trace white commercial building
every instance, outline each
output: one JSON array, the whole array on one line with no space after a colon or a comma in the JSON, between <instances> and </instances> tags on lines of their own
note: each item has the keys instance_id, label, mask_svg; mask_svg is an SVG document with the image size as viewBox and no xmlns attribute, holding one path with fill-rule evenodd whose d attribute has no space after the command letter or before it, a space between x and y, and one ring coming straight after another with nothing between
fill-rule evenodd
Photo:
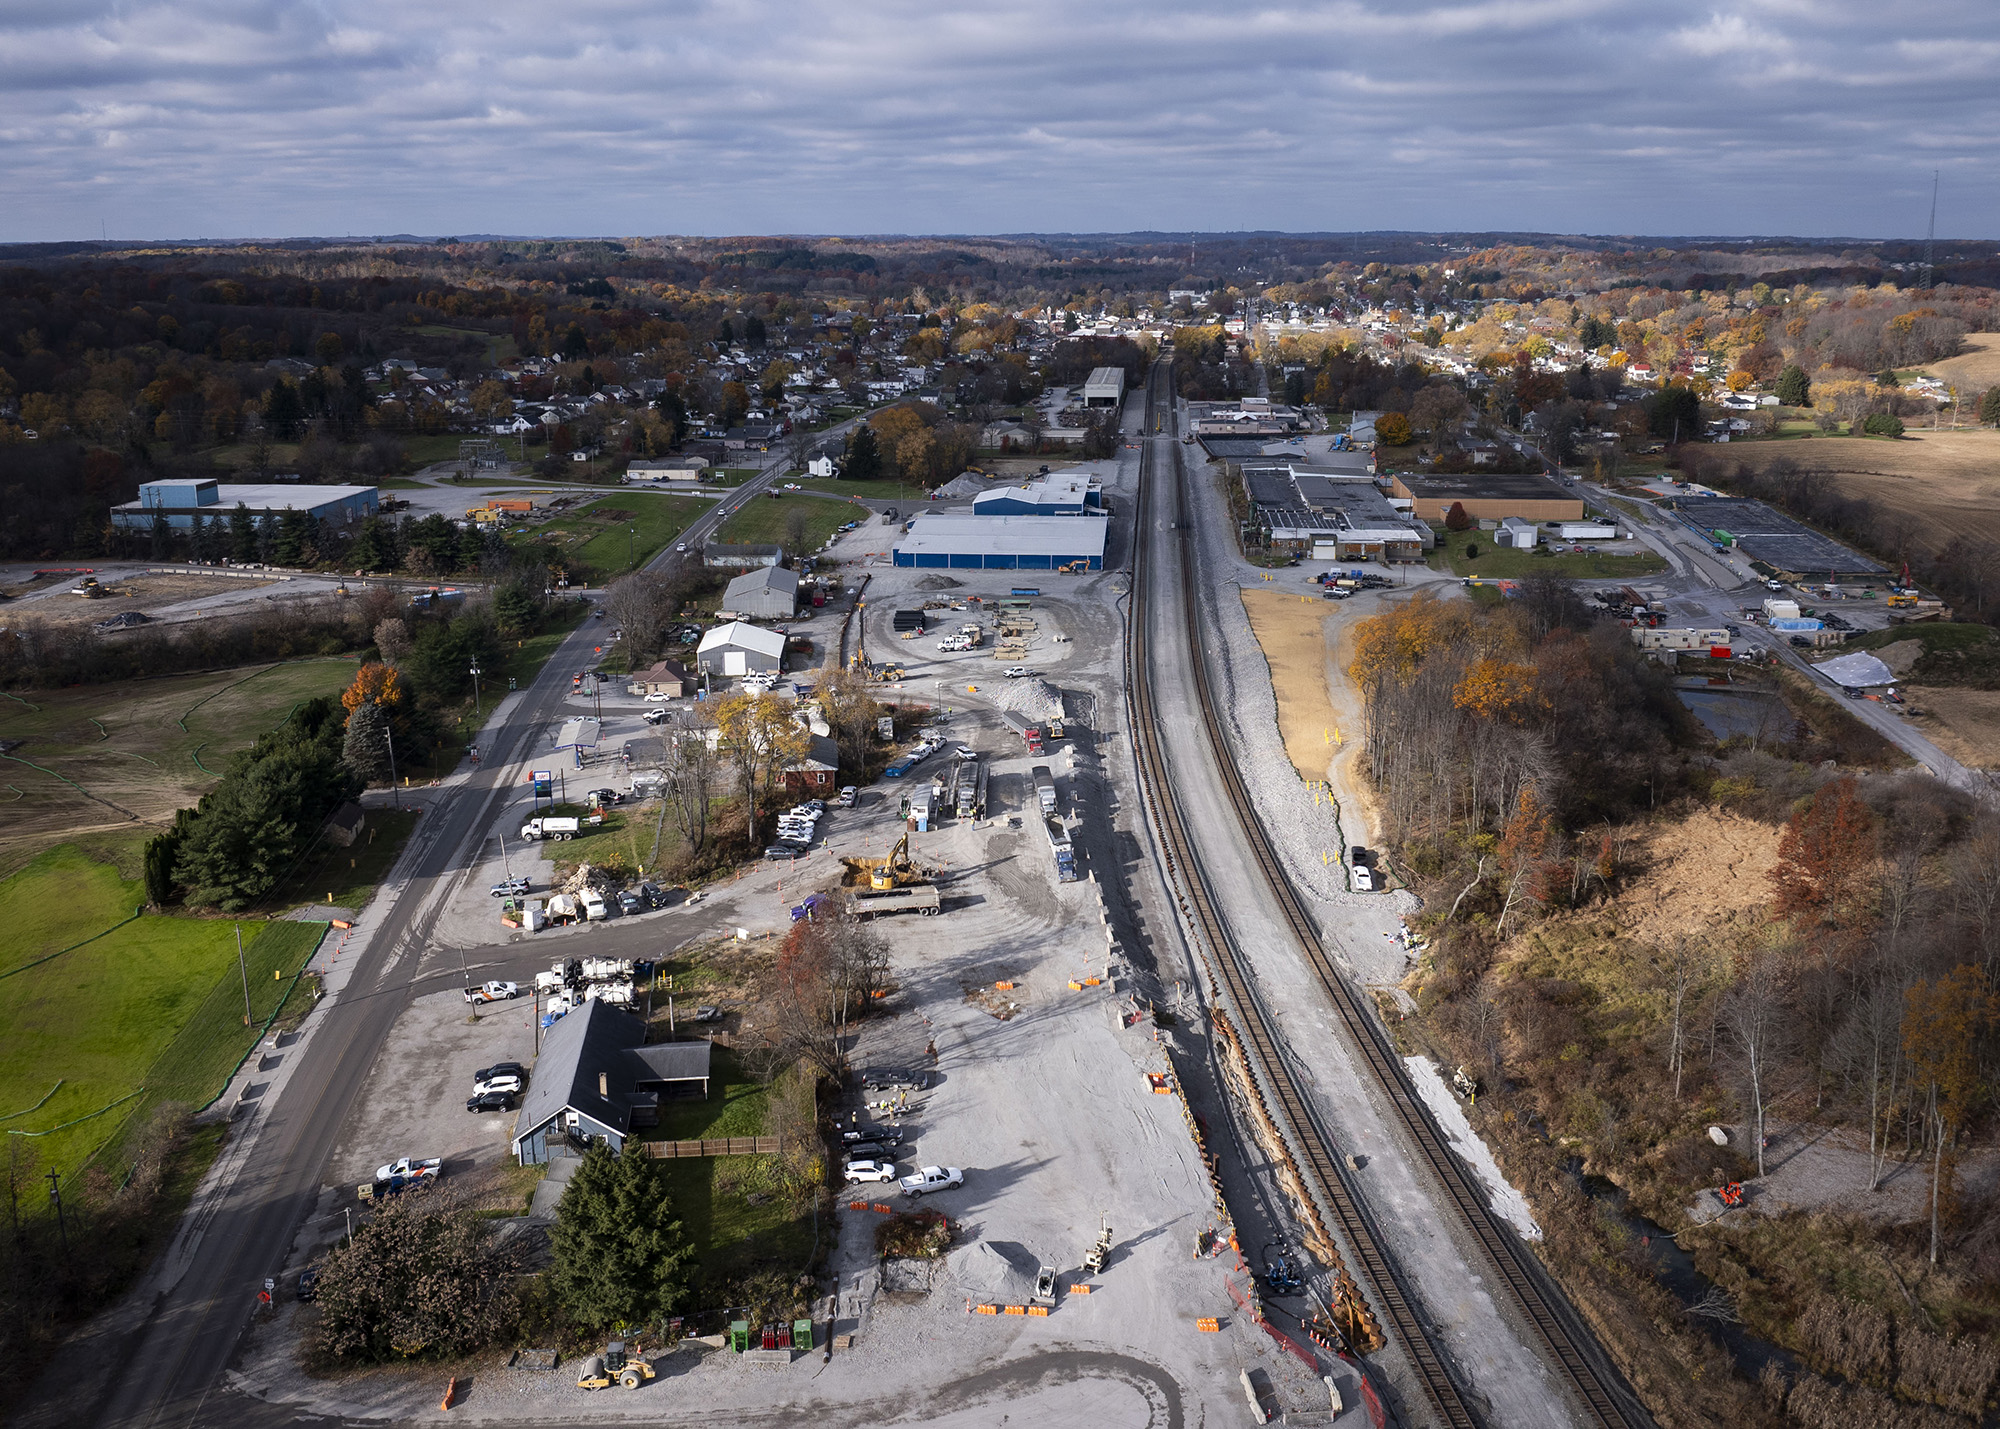
<instances>
[{"instance_id":1,"label":"white commercial building","mask_svg":"<svg viewBox=\"0 0 2000 1429\"><path fill-rule=\"evenodd\" d=\"M1087 408L1115 408L1121 405L1125 387L1125 369L1114 367L1101 367L1093 370L1085 381L1083 391L1083 406Z\"/></svg>"},{"instance_id":2,"label":"white commercial building","mask_svg":"<svg viewBox=\"0 0 2000 1429\"><path fill-rule=\"evenodd\" d=\"M787 636L740 621L714 627L704 634L697 648L696 661L705 672L724 676L740 676L756 672L779 672Z\"/></svg>"}]
</instances>

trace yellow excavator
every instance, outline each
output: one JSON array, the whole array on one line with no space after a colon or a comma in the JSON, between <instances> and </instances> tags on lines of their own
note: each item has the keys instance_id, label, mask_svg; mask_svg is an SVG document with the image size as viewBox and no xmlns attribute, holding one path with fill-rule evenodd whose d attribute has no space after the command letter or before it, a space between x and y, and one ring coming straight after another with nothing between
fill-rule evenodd
<instances>
[{"instance_id":1,"label":"yellow excavator","mask_svg":"<svg viewBox=\"0 0 2000 1429\"><path fill-rule=\"evenodd\" d=\"M900 886L920 884L929 880L909 857L909 834L907 828L886 859L869 871L869 888L878 891L891 890Z\"/></svg>"}]
</instances>

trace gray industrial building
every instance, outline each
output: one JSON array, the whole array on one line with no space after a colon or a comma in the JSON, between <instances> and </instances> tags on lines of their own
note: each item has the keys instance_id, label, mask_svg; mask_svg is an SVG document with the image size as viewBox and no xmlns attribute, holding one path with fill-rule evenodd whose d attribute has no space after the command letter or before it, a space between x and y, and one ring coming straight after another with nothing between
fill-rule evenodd
<instances>
[{"instance_id":1,"label":"gray industrial building","mask_svg":"<svg viewBox=\"0 0 2000 1429\"><path fill-rule=\"evenodd\" d=\"M1336 560L1418 561L1434 539L1430 530L1387 497L1367 474L1326 466L1273 463L1243 467L1243 480L1257 518L1273 544L1310 547L1315 555Z\"/></svg>"},{"instance_id":2,"label":"gray industrial building","mask_svg":"<svg viewBox=\"0 0 2000 1429\"><path fill-rule=\"evenodd\" d=\"M1085 408L1117 408L1121 406L1125 389L1126 374L1123 368L1106 366L1093 369L1083 385L1082 403Z\"/></svg>"},{"instance_id":3,"label":"gray industrial building","mask_svg":"<svg viewBox=\"0 0 2000 1429\"><path fill-rule=\"evenodd\" d=\"M785 567L756 567L731 580L726 587L720 608L722 612L742 617L789 618L797 611L799 576Z\"/></svg>"}]
</instances>

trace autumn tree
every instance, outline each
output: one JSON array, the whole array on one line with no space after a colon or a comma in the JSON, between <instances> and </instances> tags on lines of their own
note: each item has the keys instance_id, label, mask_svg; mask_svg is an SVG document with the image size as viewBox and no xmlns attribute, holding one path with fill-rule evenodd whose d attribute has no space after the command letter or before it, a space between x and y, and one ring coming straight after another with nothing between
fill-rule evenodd
<instances>
[{"instance_id":1,"label":"autumn tree","mask_svg":"<svg viewBox=\"0 0 2000 1429\"><path fill-rule=\"evenodd\" d=\"M1775 912L1803 936L1822 941L1828 934L1851 930L1867 911L1877 856L1873 815L1858 795L1854 779L1843 777L1821 787L1808 805L1790 818L1778 843L1779 860L1771 875L1775 893Z\"/></svg>"},{"instance_id":2,"label":"autumn tree","mask_svg":"<svg viewBox=\"0 0 2000 1429\"><path fill-rule=\"evenodd\" d=\"M1377 440L1387 446L1406 446L1412 439L1412 427L1409 419L1401 413L1387 412L1376 419L1375 428Z\"/></svg>"},{"instance_id":3,"label":"autumn tree","mask_svg":"<svg viewBox=\"0 0 2000 1429\"><path fill-rule=\"evenodd\" d=\"M721 741L745 804L746 836L754 847L762 809L770 803L779 788L784 772L796 766L810 751L810 735L794 718L790 704L745 692L729 697L716 705L715 718Z\"/></svg>"},{"instance_id":4,"label":"autumn tree","mask_svg":"<svg viewBox=\"0 0 2000 1429\"><path fill-rule=\"evenodd\" d=\"M1462 532L1471 528L1474 522L1461 502L1454 501L1446 511L1444 522L1447 529L1454 532Z\"/></svg>"},{"instance_id":5,"label":"autumn tree","mask_svg":"<svg viewBox=\"0 0 2000 1429\"><path fill-rule=\"evenodd\" d=\"M815 695L839 748L843 768L859 773L865 765L868 740L882 713L882 707L870 691L867 681L853 670L836 670L820 679Z\"/></svg>"},{"instance_id":6,"label":"autumn tree","mask_svg":"<svg viewBox=\"0 0 2000 1429\"><path fill-rule=\"evenodd\" d=\"M1918 1081L1927 1086L1926 1130L1933 1139L1933 1182L1930 1211L1930 1262L1938 1263L1941 1207L1955 1199L1957 1137L1984 1089L1976 1047L1980 1031L2000 1012L2000 1001L1988 990L1978 968L1968 963L1933 981L1921 983L1908 989L1903 1027L1904 1049Z\"/></svg>"},{"instance_id":7,"label":"autumn tree","mask_svg":"<svg viewBox=\"0 0 2000 1429\"><path fill-rule=\"evenodd\" d=\"M351 714L364 704L393 707L401 703L402 693L399 682L399 671L393 666L378 662L367 662L360 667L354 680L341 697L343 706Z\"/></svg>"},{"instance_id":8,"label":"autumn tree","mask_svg":"<svg viewBox=\"0 0 2000 1429\"><path fill-rule=\"evenodd\" d=\"M1537 689L1537 670L1531 665L1490 658L1481 658L1473 661L1453 691L1453 705L1483 719L1519 720L1528 717L1536 708L1545 708L1547 703Z\"/></svg>"}]
</instances>

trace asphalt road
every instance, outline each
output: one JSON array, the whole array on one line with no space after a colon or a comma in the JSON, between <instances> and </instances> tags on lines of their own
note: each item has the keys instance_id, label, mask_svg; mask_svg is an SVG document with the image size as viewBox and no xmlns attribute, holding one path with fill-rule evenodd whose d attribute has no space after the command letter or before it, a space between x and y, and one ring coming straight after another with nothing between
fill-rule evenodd
<instances>
[{"instance_id":1,"label":"asphalt road","mask_svg":"<svg viewBox=\"0 0 2000 1429\"><path fill-rule=\"evenodd\" d=\"M277 1276L298 1228L313 1208L342 1127L387 1037L428 976L457 975L454 956L433 947L433 929L512 790L512 770L538 746L549 724L567 714L570 673L585 663L598 634L585 624L564 641L530 687L503 703L484 731L484 762L436 798L388 882L362 918L369 938L343 988L314 1013L309 1033L286 1054L293 1061L269 1104L239 1121L236 1136L254 1138L241 1167L208 1208L198 1247L175 1258L187 1267L169 1287L157 1268L134 1298L65 1346L21 1411L27 1425L143 1426L148 1429L288 1419L222 1390L222 1377L255 1310L264 1279ZM729 514L767 489L784 469L784 456L773 452L763 470L698 519L679 540L690 546L709 538ZM673 559L668 547L652 565Z\"/></svg>"}]
</instances>

